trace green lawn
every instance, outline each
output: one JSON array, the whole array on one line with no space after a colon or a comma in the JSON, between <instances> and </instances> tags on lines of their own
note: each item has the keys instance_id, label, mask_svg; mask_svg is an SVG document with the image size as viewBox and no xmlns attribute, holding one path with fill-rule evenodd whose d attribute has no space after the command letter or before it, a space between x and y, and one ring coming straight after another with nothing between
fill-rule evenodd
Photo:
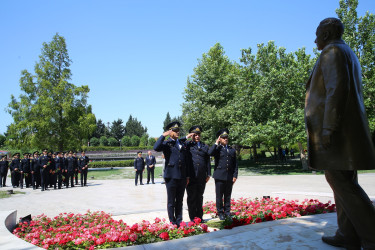
<instances>
[{"instance_id":1,"label":"green lawn","mask_svg":"<svg viewBox=\"0 0 375 250\"><path fill-rule=\"evenodd\" d=\"M8 198L12 195L17 194L25 194L25 192L18 191L14 191L14 194L8 194L7 191L0 191L0 199L3 198Z\"/></svg>"},{"instance_id":2,"label":"green lawn","mask_svg":"<svg viewBox=\"0 0 375 250\"><path fill-rule=\"evenodd\" d=\"M122 169L104 170L100 170L90 171L89 169L88 175L88 179L90 179L94 176L94 179L104 180L113 179L134 179L135 177L135 172L133 168L125 168L127 169ZM155 178L159 178L159 176L162 172L162 167L156 167L155 170L154 175L155 173ZM146 168L143 174L143 179L147 179L147 170Z\"/></svg>"}]
</instances>

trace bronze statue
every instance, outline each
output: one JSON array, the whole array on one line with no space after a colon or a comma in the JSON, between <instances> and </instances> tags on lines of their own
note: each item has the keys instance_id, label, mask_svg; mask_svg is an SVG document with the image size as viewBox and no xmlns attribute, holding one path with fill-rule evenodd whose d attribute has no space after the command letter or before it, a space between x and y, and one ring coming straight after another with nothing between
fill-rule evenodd
<instances>
[{"instance_id":1,"label":"bronze statue","mask_svg":"<svg viewBox=\"0 0 375 250\"><path fill-rule=\"evenodd\" d=\"M360 63L352 50L341 38L345 28L338 18L328 18L321 21L316 31L316 42L318 50L322 50L306 85L307 92L305 102L305 120L308 137L309 167L325 171L325 176L334 193L337 210L338 229L334 237L323 236L321 240L330 245L356 249L375 249L375 209L370 199L358 183L357 170L375 169L375 152L369 129L363 101Z\"/></svg>"}]
</instances>

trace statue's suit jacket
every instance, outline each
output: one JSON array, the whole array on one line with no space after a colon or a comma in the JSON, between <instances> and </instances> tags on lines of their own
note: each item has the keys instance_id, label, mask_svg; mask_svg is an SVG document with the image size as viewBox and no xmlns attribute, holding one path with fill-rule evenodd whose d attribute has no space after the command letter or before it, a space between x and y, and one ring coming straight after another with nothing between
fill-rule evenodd
<instances>
[{"instance_id":1,"label":"statue's suit jacket","mask_svg":"<svg viewBox=\"0 0 375 250\"><path fill-rule=\"evenodd\" d=\"M305 118L308 140L309 166L315 169L332 170L350 170L371 169L375 169L375 153L371 138L363 100L360 64L355 54L345 42L341 40L336 40L326 46L323 50L315 65L312 73L306 85L307 92L305 102ZM331 135L331 145L326 150L322 144L322 137L323 133Z\"/></svg>"}]
</instances>

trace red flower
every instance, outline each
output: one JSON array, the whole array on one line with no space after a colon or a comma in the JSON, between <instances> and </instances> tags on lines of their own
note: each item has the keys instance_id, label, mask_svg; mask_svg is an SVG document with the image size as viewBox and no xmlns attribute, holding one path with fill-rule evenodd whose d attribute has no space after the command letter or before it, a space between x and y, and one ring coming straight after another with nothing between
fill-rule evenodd
<instances>
[{"instance_id":1,"label":"red flower","mask_svg":"<svg viewBox=\"0 0 375 250\"><path fill-rule=\"evenodd\" d=\"M262 219L258 217L257 217L255 221L255 223L259 223L262 222Z\"/></svg>"},{"instance_id":2,"label":"red flower","mask_svg":"<svg viewBox=\"0 0 375 250\"><path fill-rule=\"evenodd\" d=\"M169 236L168 232L164 232L160 234L159 237L164 240L167 241L165 240L169 240Z\"/></svg>"},{"instance_id":3,"label":"red flower","mask_svg":"<svg viewBox=\"0 0 375 250\"><path fill-rule=\"evenodd\" d=\"M195 224L197 224L198 225L201 221L201 219L197 217L195 217L194 220Z\"/></svg>"}]
</instances>

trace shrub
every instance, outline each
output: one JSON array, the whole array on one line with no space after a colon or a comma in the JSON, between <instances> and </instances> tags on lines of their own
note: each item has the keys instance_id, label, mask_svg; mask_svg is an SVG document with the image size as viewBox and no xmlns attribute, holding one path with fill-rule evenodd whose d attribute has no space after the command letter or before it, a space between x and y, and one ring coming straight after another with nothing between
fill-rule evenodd
<instances>
[{"instance_id":1,"label":"shrub","mask_svg":"<svg viewBox=\"0 0 375 250\"><path fill-rule=\"evenodd\" d=\"M148 135L146 134L144 135L140 138L139 146L142 146L140 147L145 146L146 146L148 141Z\"/></svg>"},{"instance_id":2,"label":"shrub","mask_svg":"<svg viewBox=\"0 0 375 250\"><path fill-rule=\"evenodd\" d=\"M99 146L100 144L100 142L98 138L94 137L90 139L90 146Z\"/></svg>"},{"instance_id":3,"label":"shrub","mask_svg":"<svg viewBox=\"0 0 375 250\"><path fill-rule=\"evenodd\" d=\"M109 139L108 137L108 145L111 146L119 146L119 142L114 137L110 137Z\"/></svg>"},{"instance_id":4,"label":"shrub","mask_svg":"<svg viewBox=\"0 0 375 250\"><path fill-rule=\"evenodd\" d=\"M138 146L139 146L140 142L140 138L137 136L135 135L131 137L131 146L135 147Z\"/></svg>"},{"instance_id":5,"label":"shrub","mask_svg":"<svg viewBox=\"0 0 375 250\"><path fill-rule=\"evenodd\" d=\"M156 142L155 138L151 137L148 139L148 144L146 145L153 147Z\"/></svg>"},{"instance_id":6,"label":"shrub","mask_svg":"<svg viewBox=\"0 0 375 250\"><path fill-rule=\"evenodd\" d=\"M108 140L105 136L101 136L103 137L100 137L100 146L108 146Z\"/></svg>"},{"instance_id":7,"label":"shrub","mask_svg":"<svg viewBox=\"0 0 375 250\"><path fill-rule=\"evenodd\" d=\"M90 162L89 167L90 168L103 168L120 167L125 167L134 166L134 160L123 160L119 161L100 161Z\"/></svg>"},{"instance_id":8,"label":"shrub","mask_svg":"<svg viewBox=\"0 0 375 250\"><path fill-rule=\"evenodd\" d=\"M131 146L131 140L129 136L124 136L121 140L121 142L123 146L127 146L127 147Z\"/></svg>"}]
</instances>

